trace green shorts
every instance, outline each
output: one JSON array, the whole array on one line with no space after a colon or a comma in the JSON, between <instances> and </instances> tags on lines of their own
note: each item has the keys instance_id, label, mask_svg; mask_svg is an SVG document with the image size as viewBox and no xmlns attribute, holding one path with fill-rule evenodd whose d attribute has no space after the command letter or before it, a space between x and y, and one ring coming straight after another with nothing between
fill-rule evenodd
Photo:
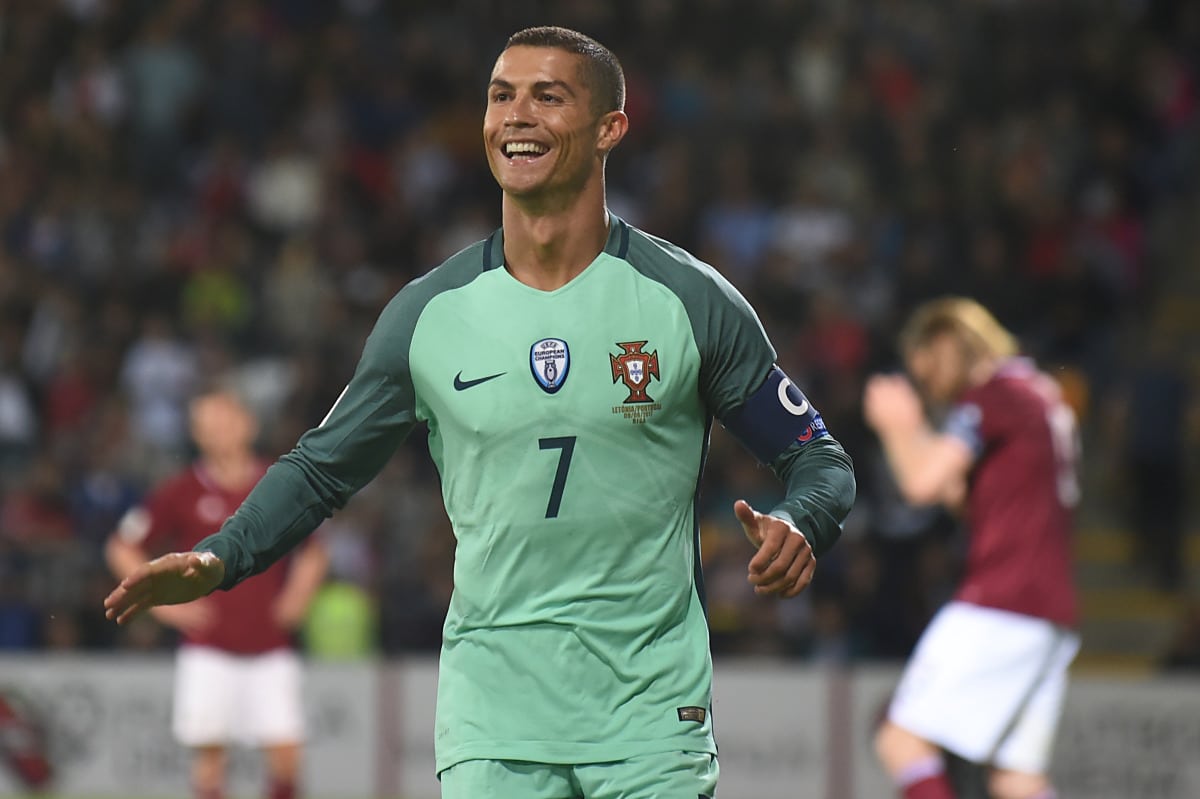
<instances>
[{"instance_id":1,"label":"green shorts","mask_svg":"<svg viewBox=\"0 0 1200 799\"><path fill-rule=\"evenodd\" d=\"M440 773L442 799L620 799L713 799L719 772L716 756L708 753L686 752L668 752L640 756L619 761L574 765L547 764L505 760L466 760Z\"/></svg>"}]
</instances>

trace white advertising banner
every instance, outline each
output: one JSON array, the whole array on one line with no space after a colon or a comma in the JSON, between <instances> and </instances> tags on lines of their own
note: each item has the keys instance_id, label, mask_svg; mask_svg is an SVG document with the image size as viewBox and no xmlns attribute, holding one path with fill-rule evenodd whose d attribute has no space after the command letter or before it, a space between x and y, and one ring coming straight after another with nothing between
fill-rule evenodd
<instances>
[{"instance_id":1,"label":"white advertising banner","mask_svg":"<svg viewBox=\"0 0 1200 799\"><path fill-rule=\"evenodd\" d=\"M1195 799L1200 796L1200 682L1194 679L1157 679L1151 682L1075 680L1069 689L1067 705L1055 752L1053 771L1063 796L1104 799Z\"/></svg>"},{"instance_id":2,"label":"white advertising banner","mask_svg":"<svg viewBox=\"0 0 1200 799\"><path fill-rule=\"evenodd\" d=\"M884 799L895 795L871 752L871 734L900 672L894 668L861 668L850 671L825 670L797 664L748 659L716 661L713 718L720 749L722 797L766 799ZM162 797L186 795L188 757L168 734L173 663L169 657L9 657L0 657L0 693L15 700L43 725L56 776L52 791L56 797ZM312 799L438 799L432 747L437 674L433 658L412 658L377 664L310 664L306 673L305 701L310 737L305 765L305 794ZM1200 791L1200 681L1183 679L1132 681L1076 678L1072 683L1055 756L1054 773L1062 795L1104 799L1197 799ZM263 770L256 754L239 750L232 761L231 796L256 797L262 794ZM0 767L0 796L26 795L10 773Z\"/></svg>"},{"instance_id":3,"label":"white advertising banner","mask_svg":"<svg viewBox=\"0 0 1200 799\"><path fill-rule=\"evenodd\" d=\"M396 700L392 707L396 714L391 726L398 734L391 745L383 750L390 752L389 765L395 772L390 780L381 786L381 795L388 797L400 796L404 799L437 799L440 793L435 771L434 740L437 675L436 658L406 660L391 666L387 683Z\"/></svg>"},{"instance_id":4,"label":"white advertising banner","mask_svg":"<svg viewBox=\"0 0 1200 799\"><path fill-rule=\"evenodd\" d=\"M720 779L718 795L762 799L826 799L825 789L830 761L826 676L822 671L785 664L766 664L750 660L716 662L714 680L713 722L719 750Z\"/></svg>"},{"instance_id":5,"label":"white advertising banner","mask_svg":"<svg viewBox=\"0 0 1200 799\"><path fill-rule=\"evenodd\" d=\"M20 702L45 730L49 754L55 768L54 792L66 796L150 797L184 795L188 784L188 754L170 736L173 660L169 657L30 657L0 657L0 691ZM358 799L374 794L377 731L375 668L366 664L349 666L311 665L305 673L305 703L309 740L303 781L308 795L330 799ZM263 791L264 771L256 754L235 749L230 765L230 786L234 796L260 796ZM24 789L5 770L0 768L0 795L25 795Z\"/></svg>"},{"instance_id":6,"label":"white advertising banner","mask_svg":"<svg viewBox=\"0 0 1200 799\"><path fill-rule=\"evenodd\" d=\"M848 799L875 797L879 799L889 799L896 794L890 780L876 760L873 749L874 731L883 715L900 675L899 668L856 668L851 678L852 684L849 732L843 744L849 751L851 790L844 795Z\"/></svg>"}]
</instances>

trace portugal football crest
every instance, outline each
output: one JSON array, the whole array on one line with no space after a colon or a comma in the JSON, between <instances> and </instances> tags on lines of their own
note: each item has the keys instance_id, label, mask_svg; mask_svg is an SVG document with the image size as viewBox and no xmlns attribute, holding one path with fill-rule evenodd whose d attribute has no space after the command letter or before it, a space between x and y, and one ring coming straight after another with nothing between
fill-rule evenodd
<instances>
[{"instance_id":1,"label":"portugal football crest","mask_svg":"<svg viewBox=\"0 0 1200 799\"><path fill-rule=\"evenodd\" d=\"M551 394L556 393L563 385L567 377L570 365L569 350L566 341L556 338L544 338L531 345L530 358L530 366L534 379L543 390Z\"/></svg>"},{"instance_id":2,"label":"portugal football crest","mask_svg":"<svg viewBox=\"0 0 1200 799\"><path fill-rule=\"evenodd\" d=\"M655 401L648 395L647 390L652 378L660 379L658 357L657 351L646 353L642 351L647 341L617 343L623 350L622 354L616 355L610 354L613 382L621 381L630 392L624 403L651 403Z\"/></svg>"}]
</instances>

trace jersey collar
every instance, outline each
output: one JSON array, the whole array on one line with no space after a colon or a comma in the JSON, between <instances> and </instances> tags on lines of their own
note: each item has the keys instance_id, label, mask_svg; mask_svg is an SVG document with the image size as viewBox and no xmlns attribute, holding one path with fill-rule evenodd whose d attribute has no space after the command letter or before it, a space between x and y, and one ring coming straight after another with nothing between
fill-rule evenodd
<instances>
[{"instance_id":1,"label":"jersey collar","mask_svg":"<svg viewBox=\"0 0 1200 799\"><path fill-rule=\"evenodd\" d=\"M629 224L608 210L610 223L608 237L602 251L620 259L625 259L628 253L630 232ZM504 262L503 227L496 229L486 240L483 251L482 264L483 272L502 267Z\"/></svg>"}]
</instances>

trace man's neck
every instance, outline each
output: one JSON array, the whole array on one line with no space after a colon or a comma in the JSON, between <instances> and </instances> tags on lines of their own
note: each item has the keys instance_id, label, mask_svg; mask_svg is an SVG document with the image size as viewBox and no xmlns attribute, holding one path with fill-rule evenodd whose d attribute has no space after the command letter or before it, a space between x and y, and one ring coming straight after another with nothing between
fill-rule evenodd
<instances>
[{"instance_id":1,"label":"man's neck","mask_svg":"<svg viewBox=\"0 0 1200 799\"><path fill-rule=\"evenodd\" d=\"M252 452L233 453L204 457L201 462L206 475L220 488L231 491L239 491L258 478L258 459Z\"/></svg>"},{"instance_id":2,"label":"man's neck","mask_svg":"<svg viewBox=\"0 0 1200 799\"><path fill-rule=\"evenodd\" d=\"M591 264L603 249L608 235L609 219L602 189L598 195L587 191L566 208L557 211L532 210L515 198L505 195L502 206L502 221L504 229L504 255L506 268L519 281L539 290L552 291L567 284Z\"/></svg>"}]
</instances>

